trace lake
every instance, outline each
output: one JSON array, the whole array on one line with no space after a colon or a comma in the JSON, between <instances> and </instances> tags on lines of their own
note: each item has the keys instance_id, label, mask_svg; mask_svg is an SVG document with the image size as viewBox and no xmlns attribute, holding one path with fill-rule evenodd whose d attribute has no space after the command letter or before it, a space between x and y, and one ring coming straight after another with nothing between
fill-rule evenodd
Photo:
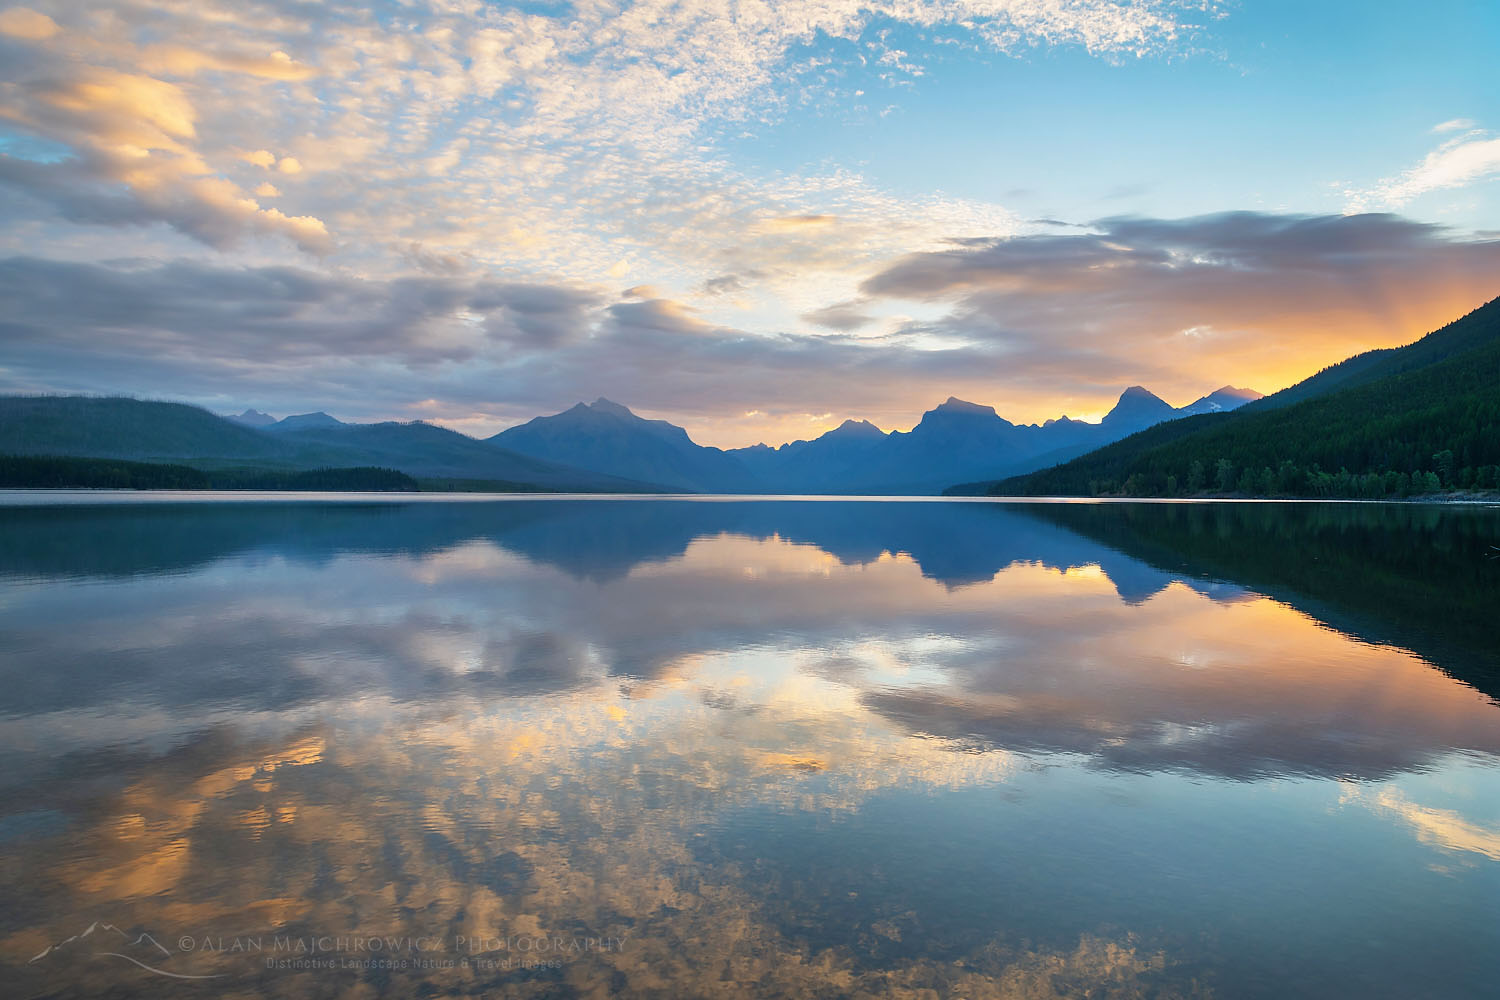
<instances>
[{"instance_id":1,"label":"lake","mask_svg":"<svg viewBox=\"0 0 1500 1000\"><path fill-rule=\"evenodd\" d=\"M1500 508L1441 505L1270 503L1049 503L531 498L442 503L326 497L253 503L167 498L0 509L0 970L12 996L533 997L1459 997L1492 995L1500 978Z\"/></svg>"}]
</instances>

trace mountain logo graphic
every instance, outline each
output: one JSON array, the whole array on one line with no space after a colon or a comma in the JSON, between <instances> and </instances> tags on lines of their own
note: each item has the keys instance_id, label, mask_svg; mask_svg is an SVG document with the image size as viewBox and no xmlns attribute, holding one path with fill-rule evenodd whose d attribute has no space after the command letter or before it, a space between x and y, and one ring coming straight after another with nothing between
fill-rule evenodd
<instances>
[{"instance_id":1,"label":"mountain logo graphic","mask_svg":"<svg viewBox=\"0 0 1500 1000\"><path fill-rule=\"evenodd\" d=\"M122 959L156 975L185 980L201 980L221 978L225 974L195 975L175 973L153 965L170 959L175 955L148 933L143 932L133 939L130 935L113 924L96 920L80 933L66 938L49 946L28 961L27 965L34 965L74 945L91 949L94 956ZM127 949L135 950L147 960L126 953Z\"/></svg>"}]
</instances>

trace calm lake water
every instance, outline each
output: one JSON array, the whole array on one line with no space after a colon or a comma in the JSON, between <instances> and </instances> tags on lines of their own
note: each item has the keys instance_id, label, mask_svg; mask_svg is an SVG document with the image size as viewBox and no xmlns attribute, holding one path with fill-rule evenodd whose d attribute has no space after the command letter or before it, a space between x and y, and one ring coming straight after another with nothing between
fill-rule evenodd
<instances>
[{"instance_id":1,"label":"calm lake water","mask_svg":"<svg viewBox=\"0 0 1500 1000\"><path fill-rule=\"evenodd\" d=\"M1364 504L1067 504L523 499L494 502L147 503L0 510L0 991L8 996L583 997L1445 997L1492 996L1500 977L1500 509Z\"/></svg>"}]
</instances>

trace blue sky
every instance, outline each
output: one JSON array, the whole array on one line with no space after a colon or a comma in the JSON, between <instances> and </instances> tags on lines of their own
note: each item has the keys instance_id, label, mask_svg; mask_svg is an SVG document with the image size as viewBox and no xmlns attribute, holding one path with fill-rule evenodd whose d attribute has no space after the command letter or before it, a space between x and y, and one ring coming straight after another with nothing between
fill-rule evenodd
<instances>
[{"instance_id":1,"label":"blue sky","mask_svg":"<svg viewBox=\"0 0 1500 1000\"><path fill-rule=\"evenodd\" d=\"M1494 4L1221 3L1094 0L707 0L505 5L449 0L307 6L286 0L35 2L0 8L0 286L13 309L0 326L0 390L110 392L185 399L219 410L329 411L348 419L423 418L479 434L601 394L686 425L700 441L730 445L810 436L851 416L903 428L949 394L991 404L1015 421L1101 414L1125 386L1143 383L1178 405L1227 383L1273 391L1355 351L1407 341L1500 293L1500 75L1492 70L1500 13Z\"/></svg>"},{"instance_id":2,"label":"blue sky","mask_svg":"<svg viewBox=\"0 0 1500 1000\"><path fill-rule=\"evenodd\" d=\"M765 170L804 171L830 163L856 164L871 180L896 192L919 195L937 188L960 197L997 202L1029 215L1078 221L1124 213L1171 217L1250 207L1320 212L1342 212L1347 187L1369 187L1421 160L1433 147L1432 126L1459 118L1492 127L1500 104L1500 73L1494 72L1495 46L1500 40L1500 6L1454 2L1424 5L1419 14L1404 4L1259 2L1228 7L1185 52L1161 58L1100 59L1074 47L1034 48L1013 56L968 51L937 43L933 33L894 26L891 43L921 56L923 76L882 81L879 67L858 67L843 83L864 96L798 110L736 139L734 156ZM1460 225L1500 228L1500 190L1494 184L1424 197L1419 208Z\"/></svg>"}]
</instances>

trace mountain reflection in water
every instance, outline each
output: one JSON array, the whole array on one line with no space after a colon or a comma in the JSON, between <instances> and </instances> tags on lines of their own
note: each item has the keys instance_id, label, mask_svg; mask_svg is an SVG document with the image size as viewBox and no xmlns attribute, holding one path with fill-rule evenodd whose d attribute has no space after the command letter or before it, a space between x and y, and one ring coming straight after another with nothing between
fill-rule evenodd
<instances>
[{"instance_id":1,"label":"mountain reflection in water","mask_svg":"<svg viewBox=\"0 0 1500 1000\"><path fill-rule=\"evenodd\" d=\"M5 884L0 971L31 995L175 995L205 988L90 952L39 954L98 920L166 944L145 965L183 975L215 975L222 991L281 996L532 995L1232 996L1460 994L1494 980L1500 941L1491 916L1500 880L1500 685L1476 609L1500 606L1499 511L1368 505L1076 505L787 501L517 500L489 503L106 506L8 509L0 526L0 866ZM266 954L202 947L201 940L357 939L363 934L439 940L425 967L267 968ZM521 963L520 941L614 941Z\"/></svg>"}]
</instances>

